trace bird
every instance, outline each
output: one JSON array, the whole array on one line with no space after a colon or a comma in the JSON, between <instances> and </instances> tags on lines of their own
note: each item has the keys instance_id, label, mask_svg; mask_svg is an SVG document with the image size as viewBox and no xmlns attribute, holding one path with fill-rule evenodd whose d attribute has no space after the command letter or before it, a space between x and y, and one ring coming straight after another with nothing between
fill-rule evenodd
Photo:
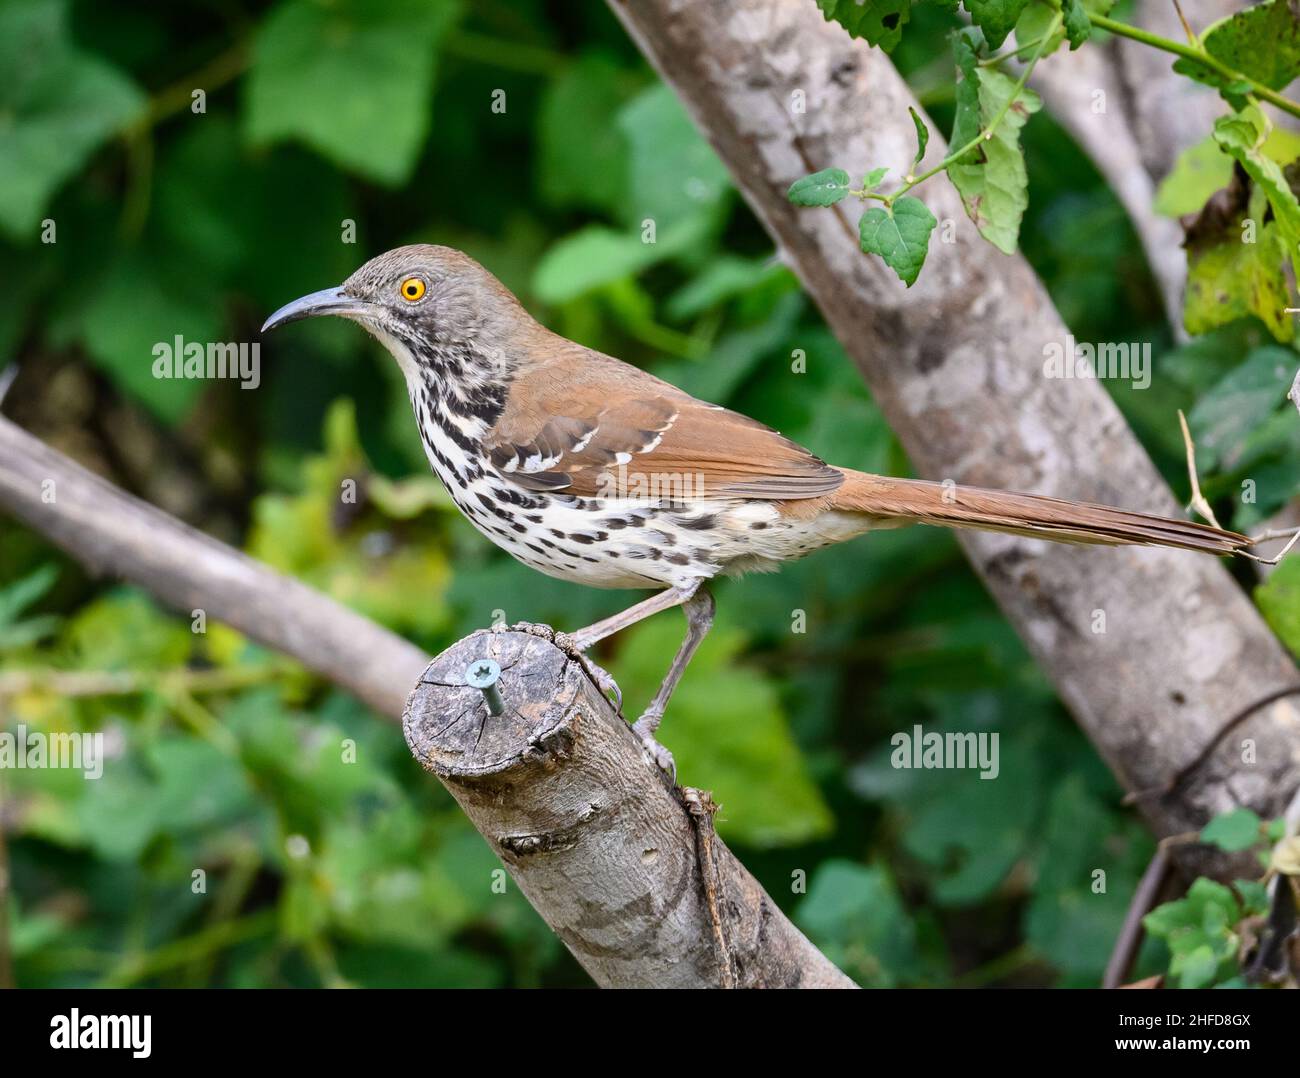
<instances>
[{"instance_id":1,"label":"bird","mask_svg":"<svg viewBox=\"0 0 1300 1078\"><path fill-rule=\"evenodd\" d=\"M674 757L655 737L671 695L713 622L715 607L708 583L717 576L767 570L870 531L916 523L997 531L1075 544L1161 546L1218 555L1246 554L1253 540L1217 526L1046 496L871 474L831 464L758 420L699 399L626 362L566 339L544 327L483 265L451 247L421 244L395 248L365 263L341 284L291 301L266 319L262 332L308 317L337 316L356 322L382 344L401 367L427 459L458 508L482 534L524 564L553 578L601 588L654 590L619 613L565 635L566 644L622 709L617 684L587 654L598 642L658 612L681 606L687 631L656 694L633 725L650 759L675 779Z\"/></svg>"}]
</instances>

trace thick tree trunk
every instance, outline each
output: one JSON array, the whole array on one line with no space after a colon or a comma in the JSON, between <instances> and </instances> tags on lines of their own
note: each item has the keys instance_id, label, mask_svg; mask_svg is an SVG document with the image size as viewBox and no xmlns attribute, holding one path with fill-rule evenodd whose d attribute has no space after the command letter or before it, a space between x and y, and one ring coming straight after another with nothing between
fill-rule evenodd
<instances>
[{"instance_id":1,"label":"thick tree trunk","mask_svg":"<svg viewBox=\"0 0 1300 1078\"><path fill-rule=\"evenodd\" d=\"M918 190L941 222L918 285L907 290L877 258L862 255L856 243L856 204L849 200L830 210L796 208L784 194L793 179L835 165L857 177L879 165L903 172L915 147L908 107L918 105L888 59L824 20L812 0L610 0L613 10L679 94L861 371L921 475L960 483L1027 490L1174 515L1180 509L1107 394L1097 382L1053 379L1044 375L1045 345L1063 342L1068 331L1025 260L1001 255L977 235L945 177ZM1099 751L1129 790L1163 788L1242 704L1297 680L1296 668L1225 568L1205 556L1160 550L1077 548L1007 536L966 533L961 538L970 559ZM1277 814L1300 782L1300 710L1282 700L1242 725L1178 795L1143 801L1144 811L1159 834L1185 832L1238 803ZM942 138L931 138L927 166L946 153Z\"/></svg>"}]
</instances>

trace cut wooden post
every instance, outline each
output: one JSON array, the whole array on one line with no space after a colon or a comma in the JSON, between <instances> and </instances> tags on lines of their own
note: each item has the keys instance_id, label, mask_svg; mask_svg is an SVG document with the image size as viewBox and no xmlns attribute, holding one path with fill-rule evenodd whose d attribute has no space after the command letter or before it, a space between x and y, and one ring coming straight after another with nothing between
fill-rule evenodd
<instances>
[{"instance_id":1,"label":"cut wooden post","mask_svg":"<svg viewBox=\"0 0 1300 1078\"><path fill-rule=\"evenodd\" d=\"M707 796L696 791L677 792L642 752L641 743L576 661L553 643L543 626L525 631L479 632L460 641L433 660L408 700L403 725L413 755L445 784L502 860L524 894L600 986L617 987L854 987L797 929L713 832ZM503 713L493 716L482 693L465 682L470 666L483 658L499 662Z\"/></svg>"}]
</instances>

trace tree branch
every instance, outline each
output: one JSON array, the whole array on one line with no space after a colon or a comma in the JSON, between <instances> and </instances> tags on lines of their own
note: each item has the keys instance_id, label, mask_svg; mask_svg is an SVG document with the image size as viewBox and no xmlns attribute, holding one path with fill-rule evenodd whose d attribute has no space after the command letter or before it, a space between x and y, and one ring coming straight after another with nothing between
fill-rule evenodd
<instances>
[{"instance_id":1,"label":"tree branch","mask_svg":"<svg viewBox=\"0 0 1300 1078\"><path fill-rule=\"evenodd\" d=\"M611 7L682 99L860 370L921 475L967 484L1033 491L1175 515L1179 507L1103 388L1095 382L1044 376L1045 346L1064 341L1067 330L1023 258L1002 256L976 234L949 183L927 186L926 201L940 222L951 221L952 244L934 236L926 271L911 290L858 248L855 224L842 204L831 211L805 212L787 202L786 191L794 179L833 164L856 174L884 164L897 168L910 160L914 135L907 107L920 107L886 57L824 20L811 0L642 0L635 4L611 0ZM960 538L971 560L1094 744L1127 789L1160 787L1206 744L1240 703L1295 682L1295 667L1234 580L1211 560L1173 551L1063 547L1017 537L966 533ZM1292 750L1300 709L1282 701L1252 719L1241 735L1253 739L1255 762L1246 764L1233 738L1180 794L1142 806L1158 835L1195 830L1216 813L1244 803L1272 816L1300 783L1300 761ZM928 156L936 162L947 152L942 139L932 138Z\"/></svg>"},{"instance_id":2,"label":"tree branch","mask_svg":"<svg viewBox=\"0 0 1300 1078\"><path fill-rule=\"evenodd\" d=\"M98 574L113 575L140 585L170 606L187 613L198 608L256 640L297 659L313 671L342 686L383 715L400 717L408 686L416 680L429 658L414 645L301 583L275 571L120 490L0 416L0 505Z\"/></svg>"},{"instance_id":3,"label":"tree branch","mask_svg":"<svg viewBox=\"0 0 1300 1078\"><path fill-rule=\"evenodd\" d=\"M408 702L403 726L413 755L443 782L506 865L522 891L601 987L853 987L852 982L807 941L712 831L706 796L694 791L675 792L659 770L644 757L640 742L580 666L550 641L540 625L529 632L479 632L457 643L432 662ZM465 670L484 657L499 662L503 714L492 717L480 692L465 685Z\"/></svg>"}]
</instances>

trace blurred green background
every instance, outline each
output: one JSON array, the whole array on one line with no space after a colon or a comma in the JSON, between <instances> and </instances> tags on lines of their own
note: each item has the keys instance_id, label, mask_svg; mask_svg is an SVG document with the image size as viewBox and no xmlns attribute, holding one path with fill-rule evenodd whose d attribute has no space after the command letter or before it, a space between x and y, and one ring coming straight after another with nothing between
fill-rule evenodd
<instances>
[{"instance_id":1,"label":"blurred green background","mask_svg":"<svg viewBox=\"0 0 1300 1078\"><path fill-rule=\"evenodd\" d=\"M0 0L0 360L22 365L3 408L14 421L139 496L295 575L435 652L498 615L577 628L631 598L550 581L507 559L460 518L427 470L397 368L375 343L346 323L301 324L266 344L260 388L150 377L156 341L254 341L265 314L397 244L425 241L459 246L486 264L551 328L761 419L841 465L904 474L909 466L853 368L698 134L604 6L536 0L138 3ZM411 760L398 730L338 690L215 623L202 633L137 590L93 579L34 534L0 516L0 672L32 672L34 685L0 701L8 728L106 730L112 758L98 782L64 771L0 771L10 973L19 985L586 985L586 976L513 887L492 888L498 862L442 789ZM1152 842L944 532L910 528L827 551L772 575L719 585L719 623L675 698L663 731L685 782L714 790L722 834L775 898L835 961L865 985L1096 984ZM1024 247L1080 340L1153 341L1157 376L1147 392L1117 391L1132 423L1178 489L1185 490L1174 409L1193 410L1207 489L1239 528L1269 513L1300 480L1297 428L1251 374L1279 357L1250 321L1172 351L1156 293L1125 215L1087 161L1045 114L1027 127L1031 204ZM891 769L888 735L914 725L1001 731L1001 777ZM638 713L681 637L680 615L667 614L612 642L601 655ZM896 56L942 129L951 123L947 14L922 7ZM1298 573L1278 573L1260 601L1295 647ZM1228 498L1246 474L1272 477L1253 506ZM131 691L97 694L90 673L129 673ZM640 243L642 218L657 219L659 243ZM358 482L357 504L340 504L341 481ZM792 350L807 353L807 374L791 373ZM1096 868L1107 871L1107 893L1090 892ZM1153 943L1138 973L1162 963Z\"/></svg>"}]
</instances>

